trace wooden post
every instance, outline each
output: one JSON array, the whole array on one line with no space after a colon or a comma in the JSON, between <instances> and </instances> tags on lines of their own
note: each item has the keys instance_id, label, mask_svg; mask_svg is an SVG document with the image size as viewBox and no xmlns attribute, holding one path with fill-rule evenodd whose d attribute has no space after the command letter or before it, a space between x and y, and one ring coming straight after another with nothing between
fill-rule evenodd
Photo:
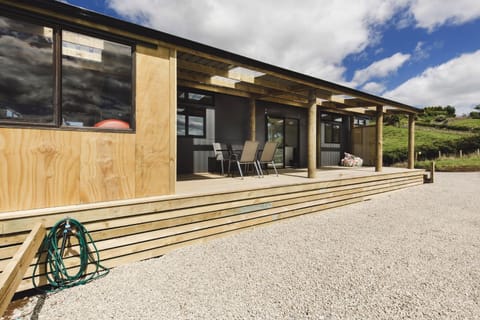
<instances>
[{"instance_id":1,"label":"wooden post","mask_svg":"<svg viewBox=\"0 0 480 320\"><path fill-rule=\"evenodd\" d=\"M414 167L415 137L415 114L409 114L408 131L408 169L413 169Z\"/></svg>"},{"instance_id":2,"label":"wooden post","mask_svg":"<svg viewBox=\"0 0 480 320\"><path fill-rule=\"evenodd\" d=\"M255 141L256 141L256 101L254 97L250 98L250 140Z\"/></svg>"},{"instance_id":3,"label":"wooden post","mask_svg":"<svg viewBox=\"0 0 480 320\"><path fill-rule=\"evenodd\" d=\"M435 161L433 161L431 162L430 175L430 181L428 182L433 183L434 183L435 169Z\"/></svg>"},{"instance_id":4,"label":"wooden post","mask_svg":"<svg viewBox=\"0 0 480 320\"><path fill-rule=\"evenodd\" d=\"M314 90L312 90L309 95L309 99L308 110L309 110L308 117L308 146L307 150L308 156L308 178L315 178L316 174L317 164L316 158L317 136L317 112L316 95Z\"/></svg>"},{"instance_id":5,"label":"wooden post","mask_svg":"<svg viewBox=\"0 0 480 320\"><path fill-rule=\"evenodd\" d=\"M383 168L383 106L377 106L376 111L376 162L375 171L377 172L381 172Z\"/></svg>"},{"instance_id":6,"label":"wooden post","mask_svg":"<svg viewBox=\"0 0 480 320\"><path fill-rule=\"evenodd\" d=\"M349 137L348 146L350 151L349 152L353 154L354 150L354 144L353 146L354 137L353 137L355 125L355 117L356 116L352 115L348 118L350 119L349 124ZM340 156L343 157L343 155Z\"/></svg>"}]
</instances>

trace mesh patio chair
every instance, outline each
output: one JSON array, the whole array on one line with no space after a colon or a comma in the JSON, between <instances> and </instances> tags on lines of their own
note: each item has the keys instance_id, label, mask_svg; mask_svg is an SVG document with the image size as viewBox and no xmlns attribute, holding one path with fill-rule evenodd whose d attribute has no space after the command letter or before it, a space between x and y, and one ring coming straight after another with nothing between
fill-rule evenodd
<instances>
[{"instance_id":1,"label":"mesh patio chair","mask_svg":"<svg viewBox=\"0 0 480 320\"><path fill-rule=\"evenodd\" d=\"M261 174L263 177L263 172L261 166L263 164L265 164L266 169L268 169L268 164L272 165L276 174L276 176L278 176L278 172L275 165L274 160L274 156L278 145L277 142L266 142L263 149L260 159L257 160L258 166Z\"/></svg>"},{"instance_id":2,"label":"mesh patio chair","mask_svg":"<svg viewBox=\"0 0 480 320\"><path fill-rule=\"evenodd\" d=\"M213 148L214 154L216 161L220 161L221 167L221 174L224 175L224 165L225 159L222 150L221 144L219 143L213 143Z\"/></svg>"},{"instance_id":3,"label":"mesh patio chair","mask_svg":"<svg viewBox=\"0 0 480 320\"><path fill-rule=\"evenodd\" d=\"M251 164L253 165L256 171L258 177L260 177L260 173L259 169L257 165L257 161L258 141L245 141L240 158L237 154L232 154L232 156L235 160L237 164L239 172L243 180L243 173L241 167L242 163L245 167ZM229 172L230 170L230 162L229 164Z\"/></svg>"}]
</instances>

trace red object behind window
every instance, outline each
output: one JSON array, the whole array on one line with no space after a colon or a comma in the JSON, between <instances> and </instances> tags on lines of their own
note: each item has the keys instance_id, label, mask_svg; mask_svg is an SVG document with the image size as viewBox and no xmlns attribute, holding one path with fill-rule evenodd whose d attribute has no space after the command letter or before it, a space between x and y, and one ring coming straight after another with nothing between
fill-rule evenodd
<instances>
[{"instance_id":1,"label":"red object behind window","mask_svg":"<svg viewBox=\"0 0 480 320\"><path fill-rule=\"evenodd\" d=\"M126 122L121 120L113 119L106 119L95 124L94 127L100 128L115 129L130 129L130 125Z\"/></svg>"}]
</instances>

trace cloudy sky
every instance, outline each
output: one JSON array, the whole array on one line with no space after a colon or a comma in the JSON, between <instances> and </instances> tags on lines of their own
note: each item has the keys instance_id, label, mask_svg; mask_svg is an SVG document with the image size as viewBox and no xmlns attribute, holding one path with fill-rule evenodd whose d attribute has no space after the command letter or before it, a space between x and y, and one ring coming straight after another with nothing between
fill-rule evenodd
<instances>
[{"instance_id":1,"label":"cloudy sky","mask_svg":"<svg viewBox=\"0 0 480 320\"><path fill-rule=\"evenodd\" d=\"M420 107L435 105L451 105L457 108L457 114L467 113L480 103L480 6L477 0L303 0L113 0L68 0L68 3L210 45L283 67Z\"/></svg>"}]
</instances>

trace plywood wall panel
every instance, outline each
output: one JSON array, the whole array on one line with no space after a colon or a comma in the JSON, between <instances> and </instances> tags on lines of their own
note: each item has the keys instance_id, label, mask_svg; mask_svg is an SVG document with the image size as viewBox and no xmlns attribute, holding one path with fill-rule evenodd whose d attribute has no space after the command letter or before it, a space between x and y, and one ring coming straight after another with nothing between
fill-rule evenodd
<instances>
[{"instance_id":1,"label":"plywood wall panel","mask_svg":"<svg viewBox=\"0 0 480 320\"><path fill-rule=\"evenodd\" d=\"M93 132L83 134L81 148L82 150L80 168L80 178L81 202L86 203L134 198L135 192L135 173L133 169L135 166L135 136L131 134Z\"/></svg>"},{"instance_id":2,"label":"plywood wall panel","mask_svg":"<svg viewBox=\"0 0 480 320\"><path fill-rule=\"evenodd\" d=\"M51 128L40 129L24 128L0 128L0 212L45 208L51 207L170 194L174 192L175 180L175 158L176 76L175 51L163 48L150 49L139 46L135 55L136 70L135 107L136 116L135 131L131 133L66 130Z\"/></svg>"},{"instance_id":3,"label":"plywood wall panel","mask_svg":"<svg viewBox=\"0 0 480 320\"><path fill-rule=\"evenodd\" d=\"M79 172L80 144L79 136L72 133L47 130L17 129L5 129L0 129L0 160L2 164L0 168L0 211L9 211L57 206L79 202Z\"/></svg>"},{"instance_id":4,"label":"plywood wall panel","mask_svg":"<svg viewBox=\"0 0 480 320\"><path fill-rule=\"evenodd\" d=\"M162 48L156 50L138 48L136 55L136 70L137 74L136 91L136 101L137 105L136 120L137 127L136 138L136 196L141 197L159 195L171 193L173 189L171 175L176 173L172 170L172 153L171 143L175 143L175 136L173 131L171 117L175 117L175 106L172 106L171 90L176 90L171 83L170 51Z\"/></svg>"}]
</instances>

